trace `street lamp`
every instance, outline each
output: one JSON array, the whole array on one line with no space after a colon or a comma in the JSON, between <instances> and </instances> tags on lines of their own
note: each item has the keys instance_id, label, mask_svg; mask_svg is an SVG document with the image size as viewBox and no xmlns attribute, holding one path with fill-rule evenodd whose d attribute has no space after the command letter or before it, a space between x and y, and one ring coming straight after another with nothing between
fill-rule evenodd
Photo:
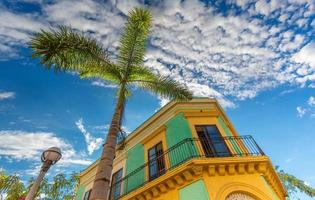
<instances>
[{"instance_id":1,"label":"street lamp","mask_svg":"<svg viewBox=\"0 0 315 200\"><path fill-rule=\"evenodd\" d=\"M34 196L37 191L39 186L40 186L41 182L49 168L57 162L59 161L62 156L61 151L59 148L55 147L51 147L43 152L41 156L41 160L43 163L39 174L26 197L26 199L24 200L33 200Z\"/></svg>"}]
</instances>

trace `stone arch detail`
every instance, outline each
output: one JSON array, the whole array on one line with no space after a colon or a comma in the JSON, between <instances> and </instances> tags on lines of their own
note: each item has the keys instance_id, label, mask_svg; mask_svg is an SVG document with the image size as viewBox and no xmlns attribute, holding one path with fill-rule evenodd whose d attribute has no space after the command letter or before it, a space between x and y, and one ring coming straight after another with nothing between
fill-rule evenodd
<instances>
[{"instance_id":1,"label":"stone arch detail","mask_svg":"<svg viewBox=\"0 0 315 200\"><path fill-rule=\"evenodd\" d=\"M228 196L232 194L239 193L244 194L250 197L255 200L272 200L272 198L270 197L265 193L259 189L251 185L245 183L239 182L234 182L225 185L219 190L215 198L215 200L226 200Z\"/></svg>"},{"instance_id":2,"label":"stone arch detail","mask_svg":"<svg viewBox=\"0 0 315 200\"><path fill-rule=\"evenodd\" d=\"M227 200L257 200L254 197L246 193L242 192L234 192L230 194L229 194L226 199Z\"/></svg>"}]
</instances>

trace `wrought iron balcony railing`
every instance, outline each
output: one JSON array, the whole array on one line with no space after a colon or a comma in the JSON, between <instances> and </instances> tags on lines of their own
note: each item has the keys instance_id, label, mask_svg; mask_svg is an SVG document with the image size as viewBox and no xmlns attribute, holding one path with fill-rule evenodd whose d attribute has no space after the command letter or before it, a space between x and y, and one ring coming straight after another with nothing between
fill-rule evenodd
<instances>
[{"instance_id":1,"label":"wrought iron balcony railing","mask_svg":"<svg viewBox=\"0 0 315 200\"><path fill-rule=\"evenodd\" d=\"M263 156L264 153L251 136L227 136L229 137L206 138L189 138L185 139L163 152L158 153L155 157L146 163L116 182L111 184L110 200L115 200L125 195L164 174L168 171L194 158L208 158L210 159L216 157L232 157L255 156Z\"/></svg>"}]
</instances>

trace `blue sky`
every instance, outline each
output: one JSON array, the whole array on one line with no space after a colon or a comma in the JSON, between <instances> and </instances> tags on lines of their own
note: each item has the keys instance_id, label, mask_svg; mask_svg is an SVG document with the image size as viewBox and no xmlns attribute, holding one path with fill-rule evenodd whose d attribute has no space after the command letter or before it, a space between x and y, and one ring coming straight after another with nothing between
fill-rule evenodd
<instances>
[{"instance_id":1,"label":"blue sky","mask_svg":"<svg viewBox=\"0 0 315 200\"><path fill-rule=\"evenodd\" d=\"M40 152L53 144L61 147L64 153L63 160L52 169L51 173L77 171L83 169L99 157L102 142L110 121L114 103L115 87L98 80L80 80L75 73L56 73L42 68L37 61L30 58L31 52L26 45L30 35L38 30L55 27L59 24L70 25L75 29L82 30L96 38L111 52L111 56L114 60L120 35L128 11L135 6L147 6L152 12L154 21L144 64L160 74L169 76L190 88L196 96L216 97L224 107L239 133L253 135L263 149L271 158L274 164L295 175L315 187L314 137L315 119L315 14L315 2L311 0L265 0L255 1L241 0L219 1L135 1L95 1L29 0L11 1L1 0L0 5L0 72L0 167L11 173L15 172L21 174L26 179L38 172ZM135 90L127 105L123 128L129 133L168 101L143 91Z\"/></svg>"}]
</instances>

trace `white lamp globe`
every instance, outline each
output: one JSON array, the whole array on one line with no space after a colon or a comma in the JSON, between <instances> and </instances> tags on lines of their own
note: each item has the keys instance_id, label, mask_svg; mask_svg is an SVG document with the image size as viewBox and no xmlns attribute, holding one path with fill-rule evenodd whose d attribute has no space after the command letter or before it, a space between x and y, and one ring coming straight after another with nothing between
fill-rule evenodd
<instances>
[{"instance_id":1,"label":"white lamp globe","mask_svg":"<svg viewBox=\"0 0 315 200\"><path fill-rule=\"evenodd\" d=\"M43 152L41 159L44 162L49 161L53 163L51 164L54 164L60 160L62 156L61 151L58 147L52 147L48 149Z\"/></svg>"}]
</instances>

